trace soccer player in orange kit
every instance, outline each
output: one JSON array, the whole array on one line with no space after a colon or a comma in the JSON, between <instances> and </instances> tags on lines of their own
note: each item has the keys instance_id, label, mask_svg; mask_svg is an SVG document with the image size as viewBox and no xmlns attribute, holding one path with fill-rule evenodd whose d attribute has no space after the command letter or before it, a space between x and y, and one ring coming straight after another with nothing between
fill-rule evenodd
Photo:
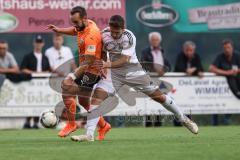
<instances>
[{"instance_id":1,"label":"soccer player in orange kit","mask_svg":"<svg viewBox=\"0 0 240 160\"><path fill-rule=\"evenodd\" d=\"M74 26L67 28L60 28L54 25L48 25L47 28L57 33L67 34L68 35L77 36L77 41L79 52L79 59L80 65L78 69L74 73L70 73L65 79L62 83L62 96L65 106L68 110L68 121L66 125L58 134L61 137L65 137L76 130L77 126L75 121L76 107L76 95L78 95L78 101L86 110L90 110L90 99L94 85L101 79L101 69L94 67L90 67L94 62L101 59L102 47L102 40L101 33L99 29L95 23L87 18L87 13L84 7L77 6L72 9L70 13L71 21L74 25ZM111 128L110 124L105 121L103 117L101 117L98 122L99 130L99 134L98 139L103 141L105 133L109 131Z\"/></svg>"}]
</instances>

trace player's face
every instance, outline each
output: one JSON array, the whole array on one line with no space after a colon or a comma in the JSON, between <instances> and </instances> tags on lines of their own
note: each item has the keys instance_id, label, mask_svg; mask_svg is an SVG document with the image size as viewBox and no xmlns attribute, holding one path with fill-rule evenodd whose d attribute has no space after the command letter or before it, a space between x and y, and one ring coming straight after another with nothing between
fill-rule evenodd
<instances>
[{"instance_id":1,"label":"player's face","mask_svg":"<svg viewBox=\"0 0 240 160\"><path fill-rule=\"evenodd\" d=\"M110 26L110 30L112 38L115 39L120 39L124 30L121 28L115 28Z\"/></svg>"},{"instance_id":2,"label":"player's face","mask_svg":"<svg viewBox=\"0 0 240 160\"><path fill-rule=\"evenodd\" d=\"M5 56L8 49L8 47L7 43L0 43L0 57L1 57Z\"/></svg>"},{"instance_id":3,"label":"player's face","mask_svg":"<svg viewBox=\"0 0 240 160\"><path fill-rule=\"evenodd\" d=\"M53 39L53 43L55 48L60 49L63 44L64 40L62 36L55 36Z\"/></svg>"},{"instance_id":4,"label":"player's face","mask_svg":"<svg viewBox=\"0 0 240 160\"><path fill-rule=\"evenodd\" d=\"M189 59L193 58L195 50L196 49L192 46L188 46L184 48L184 53Z\"/></svg>"},{"instance_id":5,"label":"player's face","mask_svg":"<svg viewBox=\"0 0 240 160\"><path fill-rule=\"evenodd\" d=\"M233 51L233 46L229 43L228 43L223 46L224 52L225 55L230 56L232 55Z\"/></svg>"},{"instance_id":6,"label":"player's face","mask_svg":"<svg viewBox=\"0 0 240 160\"><path fill-rule=\"evenodd\" d=\"M73 24L78 31L83 31L85 29L86 25L85 24L86 18L81 18L79 14L80 13L76 13L72 15L71 16L71 20Z\"/></svg>"}]
</instances>

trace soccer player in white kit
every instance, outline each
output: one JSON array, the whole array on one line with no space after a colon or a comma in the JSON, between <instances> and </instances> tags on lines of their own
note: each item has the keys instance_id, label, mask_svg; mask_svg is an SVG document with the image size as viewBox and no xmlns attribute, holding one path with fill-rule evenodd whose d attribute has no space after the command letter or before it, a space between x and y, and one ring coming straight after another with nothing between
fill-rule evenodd
<instances>
[{"instance_id":1,"label":"soccer player in white kit","mask_svg":"<svg viewBox=\"0 0 240 160\"><path fill-rule=\"evenodd\" d=\"M109 27L103 30L102 35L104 49L109 55L110 61L98 63L97 65L110 70L107 78L102 80L97 84L93 97L92 102L92 106L93 110L102 103L108 99L109 94L113 94L126 85L133 88L138 91L142 92L163 106L168 110L174 114L175 118L179 121L189 130L196 135L198 132L198 127L196 123L195 123L185 116L179 108L169 96L162 93L161 92L158 87L151 79L142 68L142 67L137 58L135 49L136 45L136 38L133 33L125 28L125 23L123 18L119 15L115 15L110 18ZM87 130L86 135L73 136L70 138L74 141L94 141L94 132L96 128L98 120L101 115L91 118L87 118L87 123L86 128Z\"/></svg>"}]
</instances>

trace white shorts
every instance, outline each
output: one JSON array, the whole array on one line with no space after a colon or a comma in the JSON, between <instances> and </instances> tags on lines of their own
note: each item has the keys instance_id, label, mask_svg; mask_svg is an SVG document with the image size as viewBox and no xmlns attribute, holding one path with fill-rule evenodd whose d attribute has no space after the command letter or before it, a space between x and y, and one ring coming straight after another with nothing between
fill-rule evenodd
<instances>
[{"instance_id":1,"label":"white shorts","mask_svg":"<svg viewBox=\"0 0 240 160\"><path fill-rule=\"evenodd\" d=\"M114 72L111 73L110 69L107 70L107 78L105 79L100 80L96 85L96 88L100 88L107 92L111 95L116 93L123 85L126 85L130 87L136 89L134 90L139 91L145 93L150 94L157 90L158 89L158 85L156 85L146 73L140 68L140 71L134 72L130 72L124 76L114 74ZM135 66L133 67L138 69L138 67Z\"/></svg>"},{"instance_id":2,"label":"white shorts","mask_svg":"<svg viewBox=\"0 0 240 160\"><path fill-rule=\"evenodd\" d=\"M96 88L100 88L107 92L107 93L112 95L115 94L115 90L113 86L112 81L110 81L106 79L103 79L101 80L96 84Z\"/></svg>"},{"instance_id":3,"label":"white shorts","mask_svg":"<svg viewBox=\"0 0 240 160\"><path fill-rule=\"evenodd\" d=\"M109 68L107 71L107 75L106 79L102 79L96 84L95 89L98 88L100 88L107 92L110 96L111 95L115 94L115 90L113 86L111 76L111 72Z\"/></svg>"}]
</instances>

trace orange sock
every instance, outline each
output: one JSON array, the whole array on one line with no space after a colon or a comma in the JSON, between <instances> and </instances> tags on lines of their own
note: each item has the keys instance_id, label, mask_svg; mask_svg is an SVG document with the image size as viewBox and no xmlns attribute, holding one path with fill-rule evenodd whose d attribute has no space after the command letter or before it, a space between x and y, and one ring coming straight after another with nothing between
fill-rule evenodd
<instances>
[{"instance_id":1,"label":"orange sock","mask_svg":"<svg viewBox=\"0 0 240 160\"><path fill-rule=\"evenodd\" d=\"M100 116L100 118L98 122L99 129L100 128L104 128L106 124L106 122L103 117L104 116Z\"/></svg>"},{"instance_id":2,"label":"orange sock","mask_svg":"<svg viewBox=\"0 0 240 160\"><path fill-rule=\"evenodd\" d=\"M63 97L63 99L65 106L67 109L67 117L70 124L73 123L71 124L75 124L75 120L76 108L76 101L74 97Z\"/></svg>"}]
</instances>

